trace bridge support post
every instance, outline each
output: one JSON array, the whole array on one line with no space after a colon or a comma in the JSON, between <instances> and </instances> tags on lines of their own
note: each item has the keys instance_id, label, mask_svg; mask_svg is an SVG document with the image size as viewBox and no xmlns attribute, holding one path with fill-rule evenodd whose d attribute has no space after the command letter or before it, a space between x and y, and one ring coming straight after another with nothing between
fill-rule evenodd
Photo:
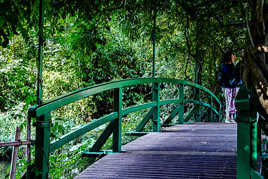
<instances>
[{"instance_id":1,"label":"bridge support post","mask_svg":"<svg viewBox=\"0 0 268 179\"><path fill-rule=\"evenodd\" d=\"M31 169L36 171L33 171L31 171L31 175L32 177L33 173L34 172L35 177L38 178L47 179L48 177L49 167L49 163L50 143L50 126L51 118L50 113L43 116L37 117L36 128L36 134L35 153L35 157L34 168Z\"/></svg>"},{"instance_id":2,"label":"bridge support post","mask_svg":"<svg viewBox=\"0 0 268 179\"><path fill-rule=\"evenodd\" d=\"M248 179L255 178L256 174L257 166L257 116L256 111L252 111L252 105L250 105L251 101L249 98L249 91L244 87L242 87L239 92L236 99L237 107L238 109L237 124L237 179Z\"/></svg>"},{"instance_id":3,"label":"bridge support post","mask_svg":"<svg viewBox=\"0 0 268 179\"><path fill-rule=\"evenodd\" d=\"M160 87L159 83L154 83L153 85L153 89L152 94L153 92L152 100L155 104L156 102L156 106L153 107L153 117L152 121L153 123L153 132L159 132L160 130L160 116L159 118L160 110Z\"/></svg>"},{"instance_id":4,"label":"bridge support post","mask_svg":"<svg viewBox=\"0 0 268 179\"><path fill-rule=\"evenodd\" d=\"M113 152L120 152L121 150L121 144L122 126L122 88L115 88L114 91L114 106L113 104L114 112L118 112L118 118L115 119L113 133Z\"/></svg>"}]
</instances>

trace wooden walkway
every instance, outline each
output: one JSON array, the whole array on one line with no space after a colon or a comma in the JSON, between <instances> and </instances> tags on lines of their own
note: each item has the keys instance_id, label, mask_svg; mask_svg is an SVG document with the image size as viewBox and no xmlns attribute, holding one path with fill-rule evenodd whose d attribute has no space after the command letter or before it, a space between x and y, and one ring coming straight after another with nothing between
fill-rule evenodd
<instances>
[{"instance_id":1,"label":"wooden walkway","mask_svg":"<svg viewBox=\"0 0 268 179\"><path fill-rule=\"evenodd\" d=\"M139 138L136 140L123 146L124 152L116 154L111 154L104 157L99 160L82 172L76 179L94 178L95 179L172 179L170 178L179 179L236 179L236 124L210 123L196 123L170 127L162 130L162 133L151 133Z\"/></svg>"}]
</instances>

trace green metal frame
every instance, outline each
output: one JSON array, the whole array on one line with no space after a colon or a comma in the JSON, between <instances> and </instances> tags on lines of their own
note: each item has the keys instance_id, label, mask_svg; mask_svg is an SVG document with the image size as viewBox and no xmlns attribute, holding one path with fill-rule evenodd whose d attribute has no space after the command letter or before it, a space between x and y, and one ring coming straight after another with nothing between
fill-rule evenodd
<instances>
[{"instance_id":1,"label":"green metal frame","mask_svg":"<svg viewBox=\"0 0 268 179\"><path fill-rule=\"evenodd\" d=\"M100 136L92 147L90 151L91 152L96 152L100 151L101 148L105 143L108 139L111 134L112 134L113 130L115 124L113 123L116 121L111 121L109 125L106 127L104 131Z\"/></svg>"},{"instance_id":2,"label":"green metal frame","mask_svg":"<svg viewBox=\"0 0 268 179\"><path fill-rule=\"evenodd\" d=\"M114 91L114 112L116 112L118 114L116 119L114 120L113 137L113 151L116 152L120 152L121 150L121 141L122 125L121 126L122 120L122 88L115 88Z\"/></svg>"},{"instance_id":3,"label":"green metal frame","mask_svg":"<svg viewBox=\"0 0 268 179\"><path fill-rule=\"evenodd\" d=\"M178 105L162 125L168 125L177 114L179 117L178 123L182 123L190 118L194 115L197 121L201 121L201 111L200 106L208 107L211 122L216 114L221 120L221 104L217 97L207 89L196 84L186 81L174 79L155 78L155 40L156 18L157 10L154 11L153 24L153 65L152 74L153 78L117 81L101 84L78 90L66 95L60 96L49 101L43 103L42 98L42 81L43 59L43 46L44 42L43 27L44 20L45 0L39 0L39 45L37 65L38 67L37 93L37 106L33 106L28 110L28 118L36 118L36 128L35 159L34 166L30 166L27 170L26 178L40 178L44 179L48 178L49 167L49 155L57 149L61 147L65 144L90 131L106 123L111 122L104 131L93 146L90 151L97 153L113 132L113 152L121 152L122 117L132 112L138 111L142 109L151 108L145 117L137 127L136 131L140 133L151 118L153 123L152 130L159 133L161 127L160 120L160 106L174 103ZM56 141L50 143L50 136L51 112L58 108L95 94L103 92L108 90L114 90L114 109L113 113L92 121L76 130L63 136ZM258 150L257 140L259 129L257 127L256 112L250 112L250 108L248 96L248 92L243 88L237 97L237 101L239 112L237 120L238 124L238 136L237 179L257 178L264 178L256 171ZM122 109L122 88L134 85L147 84L153 84L152 97L152 102L124 109ZM160 101L160 83L171 83L179 85L179 99ZM195 88L195 98L184 100L184 86L191 86ZM184 119L184 103L194 103L195 107L191 111ZM200 100L200 92L201 90L210 95L210 105ZM218 104L218 111L215 107L214 102Z\"/></svg>"},{"instance_id":4,"label":"green metal frame","mask_svg":"<svg viewBox=\"0 0 268 179\"><path fill-rule=\"evenodd\" d=\"M218 105L222 105L220 101L211 91L206 88L194 83L188 81L176 79L164 78L138 78L140 79L123 80L104 83L77 90L69 94L60 96L47 101L40 105L34 107L34 109L32 112L31 116L35 117L39 117L53 111L58 108L74 102L92 95L100 93L105 91L110 90L117 88L122 88L131 86L136 85L148 84L157 83L168 83L194 87L199 89L205 92L213 98ZM167 102L168 103L172 103L176 101L177 100L172 100ZM156 103L152 103L151 106L152 107L156 105ZM161 101L159 104L161 105Z\"/></svg>"},{"instance_id":5,"label":"green metal frame","mask_svg":"<svg viewBox=\"0 0 268 179\"><path fill-rule=\"evenodd\" d=\"M153 123L152 130L154 132L159 132L161 127L159 114L161 105L178 104L178 107L171 114L169 120L171 121L178 113L179 117L179 123L184 123L184 103L193 103L199 106L201 105L206 107L218 116L220 115L219 111L221 107L221 104L217 97L209 90L197 84L187 81L175 79L163 78L141 78L139 79L124 80L118 81L114 81L93 86L77 90L69 94L57 97L41 104L30 108L28 113L29 117L37 119L36 132L36 154L34 168L37 178L47 178L49 169L48 170L49 155L57 149L61 147L65 144L104 124L110 122L110 123L90 150L92 152L98 153L102 146L113 132L113 152L121 152L122 118L130 113L149 108L150 110L140 124L136 128L137 132L141 132L147 122L151 119ZM50 113L58 108L95 94L101 93L108 90L113 90L114 94L114 108L112 113L95 120L63 136L56 141L50 143L50 128L51 118ZM153 91L151 103L142 104L137 106L133 106L123 109L122 106L122 88L137 85L142 85L144 84L152 84ZM190 86L196 88L200 91L201 90L209 95L217 105L208 104L200 100L202 99L196 100L191 99L185 100L184 97L184 86ZM179 99L160 100L160 83L169 83L179 85ZM214 107L214 106L218 106L218 110ZM168 122L164 122L164 124L168 124Z\"/></svg>"},{"instance_id":6,"label":"green metal frame","mask_svg":"<svg viewBox=\"0 0 268 179\"><path fill-rule=\"evenodd\" d=\"M152 117L153 113L153 109L151 109L146 115L142 121L140 122L136 128L137 133L138 132L141 132L144 128L147 123Z\"/></svg>"},{"instance_id":7,"label":"green metal frame","mask_svg":"<svg viewBox=\"0 0 268 179\"><path fill-rule=\"evenodd\" d=\"M257 126L258 121L257 118L257 113L252 104L252 98L253 96L251 92L244 87L242 87L239 92L236 99L237 109L238 107L237 126L237 179L265 179L258 171L257 156L258 158L258 142L257 138L258 130L261 130Z\"/></svg>"},{"instance_id":8,"label":"green metal frame","mask_svg":"<svg viewBox=\"0 0 268 179\"><path fill-rule=\"evenodd\" d=\"M153 89L152 94L153 92L152 100L154 104L155 102L155 106L153 108L153 115L152 119L153 125L153 132L159 132L160 130L160 102L159 104L160 100L160 87L159 83L153 83Z\"/></svg>"}]
</instances>

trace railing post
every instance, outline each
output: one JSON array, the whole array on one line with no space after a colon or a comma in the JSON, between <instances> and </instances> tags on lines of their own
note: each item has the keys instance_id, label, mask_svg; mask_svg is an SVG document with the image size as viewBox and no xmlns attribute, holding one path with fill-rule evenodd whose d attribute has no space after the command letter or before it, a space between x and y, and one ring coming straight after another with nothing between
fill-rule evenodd
<instances>
[{"instance_id":1,"label":"railing post","mask_svg":"<svg viewBox=\"0 0 268 179\"><path fill-rule=\"evenodd\" d=\"M19 146L13 146L12 156L11 163L11 167L10 172L9 179L15 179L16 175L16 170L17 158L18 150ZM16 129L15 136L15 140L13 141L20 141L20 129L18 126Z\"/></svg>"},{"instance_id":2,"label":"railing post","mask_svg":"<svg viewBox=\"0 0 268 179\"><path fill-rule=\"evenodd\" d=\"M209 109L210 111L210 122L214 121L213 114L213 109L212 111L213 105L213 98L214 97L210 96L210 104L211 108Z\"/></svg>"},{"instance_id":3,"label":"railing post","mask_svg":"<svg viewBox=\"0 0 268 179\"><path fill-rule=\"evenodd\" d=\"M238 109L237 124L237 178L240 179L251 179L254 174L254 170L258 169L257 168L257 116L255 111L252 111L251 102L249 98L249 94L248 90L244 87L241 87L241 88L237 96L236 104Z\"/></svg>"},{"instance_id":4,"label":"railing post","mask_svg":"<svg viewBox=\"0 0 268 179\"><path fill-rule=\"evenodd\" d=\"M179 124L183 124L184 122L184 85L182 84L180 85L179 86Z\"/></svg>"},{"instance_id":5,"label":"railing post","mask_svg":"<svg viewBox=\"0 0 268 179\"><path fill-rule=\"evenodd\" d=\"M196 114L195 112L196 120L197 122L201 122L201 117L200 104L198 104L197 103L196 110ZM199 103L200 103L200 89L198 88L196 88L196 94L195 95L197 101L198 99Z\"/></svg>"},{"instance_id":6,"label":"railing post","mask_svg":"<svg viewBox=\"0 0 268 179\"><path fill-rule=\"evenodd\" d=\"M122 126L122 89L120 88L115 88L114 91L114 105L113 103L114 112L117 112L118 114L118 118L115 119L113 133L113 152L120 152L121 150L121 144Z\"/></svg>"},{"instance_id":7,"label":"railing post","mask_svg":"<svg viewBox=\"0 0 268 179\"><path fill-rule=\"evenodd\" d=\"M43 116L37 117L36 126L36 134L35 159L35 163L36 171L32 171L37 173L34 175L38 178L46 179L48 178L49 166L49 162L50 142L50 131L51 117L49 112L48 114L47 114Z\"/></svg>"},{"instance_id":8,"label":"railing post","mask_svg":"<svg viewBox=\"0 0 268 179\"><path fill-rule=\"evenodd\" d=\"M152 98L153 98L152 100L155 104L156 102L156 106L153 107L153 120L152 118L153 126L153 132L159 132L160 130L160 116L159 118L160 112L160 87L159 83L153 83Z\"/></svg>"}]
</instances>

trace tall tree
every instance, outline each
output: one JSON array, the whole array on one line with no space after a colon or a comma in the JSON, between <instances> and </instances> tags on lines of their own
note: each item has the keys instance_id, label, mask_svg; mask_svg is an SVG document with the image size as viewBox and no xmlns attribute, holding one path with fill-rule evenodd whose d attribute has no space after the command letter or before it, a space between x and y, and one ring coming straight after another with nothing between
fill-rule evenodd
<instances>
[{"instance_id":1,"label":"tall tree","mask_svg":"<svg viewBox=\"0 0 268 179\"><path fill-rule=\"evenodd\" d=\"M246 83L248 87L252 86L255 90L262 108L260 112L268 118L268 54L267 56L268 50L268 1L262 0L249 0L247 6L248 10L246 14L247 23L248 27L248 37L245 61L243 75L243 79Z\"/></svg>"}]
</instances>

